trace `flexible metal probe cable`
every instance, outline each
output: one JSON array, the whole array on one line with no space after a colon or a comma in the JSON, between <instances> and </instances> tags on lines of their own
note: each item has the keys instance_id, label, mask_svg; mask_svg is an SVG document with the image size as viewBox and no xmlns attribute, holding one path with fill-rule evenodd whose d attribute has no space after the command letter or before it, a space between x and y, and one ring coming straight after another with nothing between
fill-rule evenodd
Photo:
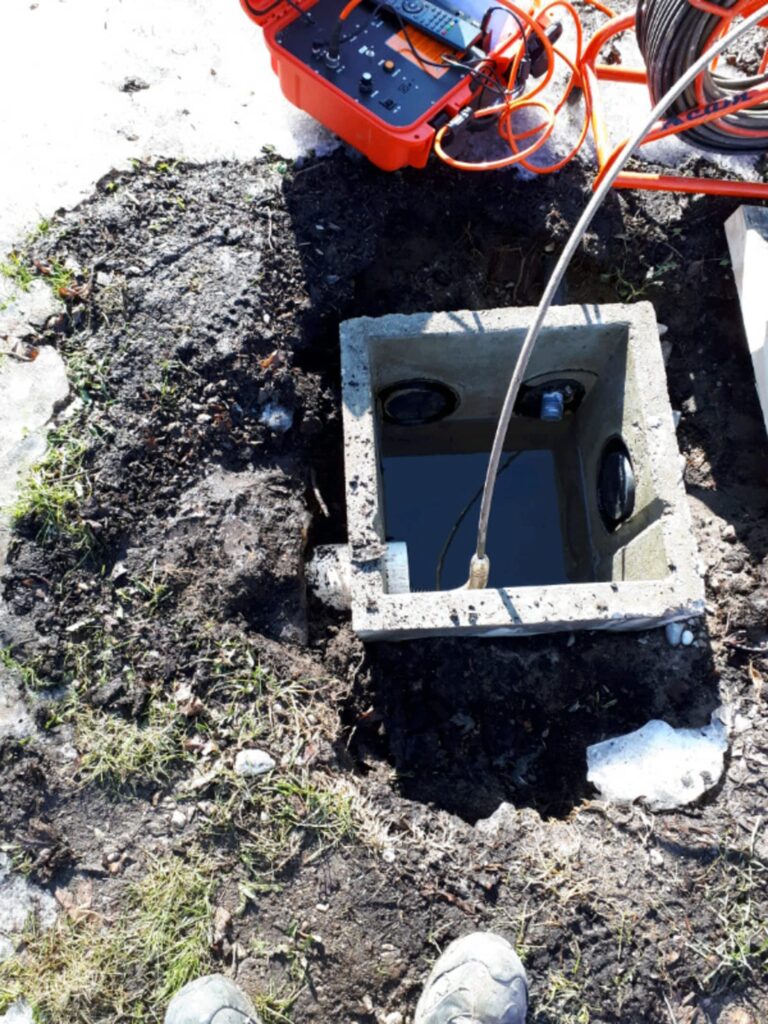
<instances>
[{"instance_id":1,"label":"flexible metal probe cable","mask_svg":"<svg viewBox=\"0 0 768 1024\"><path fill-rule=\"evenodd\" d=\"M629 140L595 191L568 240L550 278L537 308L534 320L528 330L509 384L495 434L486 475L479 517L476 551L471 558L466 589L484 589L488 583L490 564L486 551L487 534L496 478L505 439L517 397L532 351L558 287L573 256L603 199L629 158L653 125L665 112L672 103L719 54L768 15L768 2L742 22L700 56L670 88L653 108L641 128Z\"/></svg>"}]
</instances>

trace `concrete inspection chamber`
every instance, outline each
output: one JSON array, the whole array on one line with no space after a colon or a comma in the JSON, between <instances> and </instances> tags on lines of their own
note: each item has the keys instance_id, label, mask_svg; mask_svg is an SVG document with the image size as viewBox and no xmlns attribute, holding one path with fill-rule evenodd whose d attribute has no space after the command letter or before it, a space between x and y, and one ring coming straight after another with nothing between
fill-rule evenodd
<instances>
[{"instance_id":1,"label":"concrete inspection chamber","mask_svg":"<svg viewBox=\"0 0 768 1024\"><path fill-rule=\"evenodd\" d=\"M354 629L364 639L400 639L438 635L518 635L579 629L640 629L702 614L704 602L654 310L650 304L555 307L535 348L505 442L489 530L490 581L487 590L462 590L474 546L481 490L496 422L508 382L534 310L523 308L358 318L341 324L342 381L348 544L334 554L342 566Z\"/></svg>"}]
</instances>

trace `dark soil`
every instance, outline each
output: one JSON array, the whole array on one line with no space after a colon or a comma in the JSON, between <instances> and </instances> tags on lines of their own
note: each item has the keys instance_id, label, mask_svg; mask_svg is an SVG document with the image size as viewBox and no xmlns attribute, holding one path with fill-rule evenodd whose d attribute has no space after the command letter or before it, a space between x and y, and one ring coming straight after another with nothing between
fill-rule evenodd
<instances>
[{"instance_id":1,"label":"dark soil","mask_svg":"<svg viewBox=\"0 0 768 1024\"><path fill-rule=\"evenodd\" d=\"M337 333L339 321L356 315L535 304L557 252L584 203L588 184L577 164L555 177L522 183L514 174L459 175L439 167L385 174L340 151L323 160L138 169L104 179L95 195L32 245L39 263L74 261L78 288L43 342L61 347L83 406L73 417L87 438L83 494L72 514L89 540L84 552L67 533L41 540L34 516L20 524L3 581L2 641L49 686L71 686L105 714L143 720L152 701L184 684L211 714L219 699L209 657L216 644L246 644L260 663L283 680L301 681L314 739L303 749L306 764L352 791L368 826L335 846L304 839L255 887L221 955L247 988L286 982L288 964L255 955L254 938L278 948L288 934L312 936L294 1021L380 1023L388 1012L411 1013L435 950L466 930L498 929L525 951L536 1024L747 1024L768 1020L765 811L768 746L762 678L768 653L768 486L765 435L721 225L736 204L714 198L615 194L608 199L567 278L563 302L651 300L668 331L670 397L683 414L678 436L710 604L694 647L671 649L661 631L627 635L586 634L509 641L447 640L361 646L346 620L306 595L302 565L313 544L345 540ZM4 839L23 845L39 881L56 888L87 872L109 900L116 881L101 868L107 847L120 850L132 878L159 848L185 849L194 839L218 851L230 880L220 898L235 913L237 884L253 878L243 851L259 815L211 831L202 825L216 790L187 791L190 764L179 764L166 784L143 783L108 798L97 784L80 785L77 763L56 753L72 736L55 723L41 738L0 749ZM700 806L660 816L598 804L586 779L586 746L656 719L701 726L723 701L738 715L726 776ZM285 755L290 739L279 708L266 748ZM192 803L199 813L179 834L169 808ZM265 422L277 406L289 415L290 427L280 432Z\"/></svg>"}]
</instances>

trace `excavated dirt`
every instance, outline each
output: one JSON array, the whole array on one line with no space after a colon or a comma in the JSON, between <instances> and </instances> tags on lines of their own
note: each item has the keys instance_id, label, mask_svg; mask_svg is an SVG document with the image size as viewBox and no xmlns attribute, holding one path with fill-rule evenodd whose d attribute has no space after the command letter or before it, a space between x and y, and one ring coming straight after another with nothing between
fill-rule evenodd
<instances>
[{"instance_id":1,"label":"excavated dirt","mask_svg":"<svg viewBox=\"0 0 768 1024\"><path fill-rule=\"evenodd\" d=\"M121 882L138 877L156 852L200 843L221 857L221 904L235 916L231 932L215 951L247 988L286 983L291 965L279 952L265 962L253 940L279 950L289 936L305 935L305 973L291 1017L299 1024L407 1020L436 949L463 932L486 927L507 934L526 954L535 1024L755 1024L768 1019L766 708L762 685L768 655L768 487L765 437L721 226L735 204L711 198L613 194L568 275L562 302L652 301L667 330L669 383L697 538L707 579L708 613L692 647L671 649L660 631L628 635L586 634L519 641L445 640L361 646L345 619L305 594L302 565L313 544L345 540L337 330L340 319L366 314L535 304L558 249L586 199L588 183L576 165L556 177L524 182L513 174L457 175L440 167L386 174L341 151L294 167L272 158L250 165L142 167L106 178L90 201L62 216L30 249L40 273L56 263L73 267L66 312L37 343L57 345L67 358L79 407L69 418L85 441L81 493L68 514L80 531L42 536L34 514L20 522L4 577L1 640L46 686L30 695L44 729L29 741L8 740L0 749L3 839L23 849L36 880L55 889L89 877L96 905L119 903ZM98 713L144 722L151 702L183 689L192 758L201 732L233 755L213 723L224 720L212 652L244 644L275 677L300 684L297 713L308 716L301 757L312 772L347 788L367 825L334 846L304 837L254 886L247 838L262 827L257 813L210 828L216 781L189 788L200 765L178 763L165 784L139 779L129 791L82 783L70 726L50 714L50 687L73 687ZM723 701L736 721L725 778L700 806L659 816L597 803L586 779L585 747L659 717L673 724L702 725ZM287 703L277 698L261 743L278 760L295 752ZM117 849L124 874L105 869Z\"/></svg>"}]
</instances>

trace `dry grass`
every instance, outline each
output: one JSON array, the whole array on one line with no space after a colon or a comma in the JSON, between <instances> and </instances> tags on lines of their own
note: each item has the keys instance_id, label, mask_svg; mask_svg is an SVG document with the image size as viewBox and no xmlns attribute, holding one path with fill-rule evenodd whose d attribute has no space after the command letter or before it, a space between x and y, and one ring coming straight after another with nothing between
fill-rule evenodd
<instances>
[{"instance_id":1,"label":"dry grass","mask_svg":"<svg viewBox=\"0 0 768 1024\"><path fill-rule=\"evenodd\" d=\"M183 984L211 969L209 937L212 901L216 875L214 864L195 851L185 859L171 855L155 861L141 881L127 888L124 905L108 919L90 908L74 908L45 934L30 926L21 952L0 966L0 1012L21 997L31 1003L37 1019L45 1024L107 1024L160 1022L167 1001Z\"/></svg>"}]
</instances>

